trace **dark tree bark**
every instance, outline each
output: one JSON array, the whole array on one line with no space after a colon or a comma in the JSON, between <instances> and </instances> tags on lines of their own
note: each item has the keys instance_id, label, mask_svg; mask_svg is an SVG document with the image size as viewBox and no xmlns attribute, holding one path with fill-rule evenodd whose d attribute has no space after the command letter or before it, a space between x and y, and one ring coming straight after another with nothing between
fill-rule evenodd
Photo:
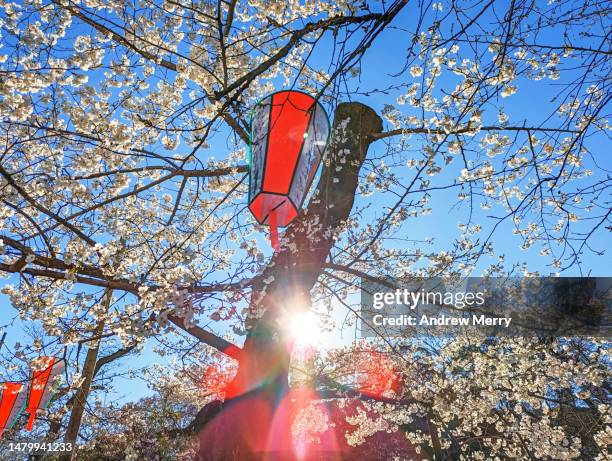
<instances>
[{"instance_id":1,"label":"dark tree bark","mask_svg":"<svg viewBox=\"0 0 612 461\"><path fill-rule=\"evenodd\" d=\"M68 424L64 438L65 443L75 447L81 426L82 419L89 394L91 389L91 385L95 376L101 339L97 339L90 344L87 353L82 372L83 382L74 397L74 401ZM104 296L102 303L105 312L108 312L112 299L112 290L107 290ZM104 331L105 321L100 319L92 335L94 337L101 337ZM68 453L64 453L59 456L59 461L70 461L75 457L76 449Z\"/></svg>"},{"instance_id":2,"label":"dark tree bark","mask_svg":"<svg viewBox=\"0 0 612 461\"><path fill-rule=\"evenodd\" d=\"M196 426L201 427L199 461L213 461L286 460L294 459L290 430L292 410L288 392L289 352L282 330L282 319L308 308L310 301L310 292L320 275L335 238L342 229L352 209L360 171L373 135L382 132L382 121L375 111L361 103L344 103L337 107L334 118L331 141L324 160L323 170L315 193L307 209L287 228L281 247L272 258L253 290L249 323L249 332L240 356L237 374L226 390L226 399L222 404L214 402L201 410Z\"/></svg>"}]
</instances>

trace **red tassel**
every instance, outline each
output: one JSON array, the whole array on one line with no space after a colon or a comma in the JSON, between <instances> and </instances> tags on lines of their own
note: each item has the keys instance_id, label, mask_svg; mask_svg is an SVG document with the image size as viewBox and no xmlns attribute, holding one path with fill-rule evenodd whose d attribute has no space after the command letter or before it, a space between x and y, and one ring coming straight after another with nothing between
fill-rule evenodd
<instances>
[{"instance_id":1,"label":"red tassel","mask_svg":"<svg viewBox=\"0 0 612 461\"><path fill-rule=\"evenodd\" d=\"M27 431L29 432L33 430L33 426L37 415L36 414L36 410L31 410L29 416L28 422L26 428Z\"/></svg>"},{"instance_id":2,"label":"red tassel","mask_svg":"<svg viewBox=\"0 0 612 461\"><path fill-rule=\"evenodd\" d=\"M278 229L277 224L277 219L275 210L271 210L269 217L270 231L270 235L271 245L276 252L279 246Z\"/></svg>"}]
</instances>

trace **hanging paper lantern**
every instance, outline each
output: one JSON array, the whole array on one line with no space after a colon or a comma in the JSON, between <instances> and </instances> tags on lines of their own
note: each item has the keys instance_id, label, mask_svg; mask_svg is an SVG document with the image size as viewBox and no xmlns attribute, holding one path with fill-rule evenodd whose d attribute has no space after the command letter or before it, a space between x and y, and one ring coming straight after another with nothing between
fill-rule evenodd
<instances>
[{"instance_id":1,"label":"hanging paper lantern","mask_svg":"<svg viewBox=\"0 0 612 461\"><path fill-rule=\"evenodd\" d=\"M11 429L22 412L25 405L27 396L26 387L23 383L11 382L6 382L1 384L0 385L0 439L5 430Z\"/></svg>"},{"instance_id":2,"label":"hanging paper lantern","mask_svg":"<svg viewBox=\"0 0 612 461\"><path fill-rule=\"evenodd\" d=\"M64 372L65 366L64 360L53 357L40 357L32 368L32 374L30 392L26 410L29 414L29 420L26 428L29 432L32 430L38 411L45 409L49 403L57 385L59 375Z\"/></svg>"},{"instance_id":3,"label":"hanging paper lantern","mask_svg":"<svg viewBox=\"0 0 612 461\"><path fill-rule=\"evenodd\" d=\"M257 103L252 114L251 125L249 175L249 208L259 223L269 225L272 245L276 250L278 244L277 227L287 226L297 215L303 203L316 172L329 138L330 126L327 114L321 105L310 95L297 91L281 91L268 96Z\"/></svg>"}]
</instances>

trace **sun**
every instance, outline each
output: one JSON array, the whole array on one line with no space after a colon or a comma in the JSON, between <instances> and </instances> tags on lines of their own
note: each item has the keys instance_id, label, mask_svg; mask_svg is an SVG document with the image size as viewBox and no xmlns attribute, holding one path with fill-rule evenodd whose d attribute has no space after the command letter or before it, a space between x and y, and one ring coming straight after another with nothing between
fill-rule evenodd
<instances>
[{"instance_id":1,"label":"sun","mask_svg":"<svg viewBox=\"0 0 612 461\"><path fill-rule=\"evenodd\" d=\"M315 314L309 311L309 312L300 313L292 317L289 323L289 335L297 345L312 346L322 343L324 337L319 320Z\"/></svg>"}]
</instances>

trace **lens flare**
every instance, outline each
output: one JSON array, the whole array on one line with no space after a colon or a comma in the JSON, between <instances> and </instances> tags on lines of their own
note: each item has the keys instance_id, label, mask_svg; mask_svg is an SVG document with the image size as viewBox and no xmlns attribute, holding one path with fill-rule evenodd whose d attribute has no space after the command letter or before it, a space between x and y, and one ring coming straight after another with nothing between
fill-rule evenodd
<instances>
[{"instance_id":1,"label":"lens flare","mask_svg":"<svg viewBox=\"0 0 612 461\"><path fill-rule=\"evenodd\" d=\"M324 337L319 320L315 314L311 312L305 312L296 315L291 318L289 324L289 333L291 337L297 345L308 346L313 346L319 344L323 341Z\"/></svg>"}]
</instances>

